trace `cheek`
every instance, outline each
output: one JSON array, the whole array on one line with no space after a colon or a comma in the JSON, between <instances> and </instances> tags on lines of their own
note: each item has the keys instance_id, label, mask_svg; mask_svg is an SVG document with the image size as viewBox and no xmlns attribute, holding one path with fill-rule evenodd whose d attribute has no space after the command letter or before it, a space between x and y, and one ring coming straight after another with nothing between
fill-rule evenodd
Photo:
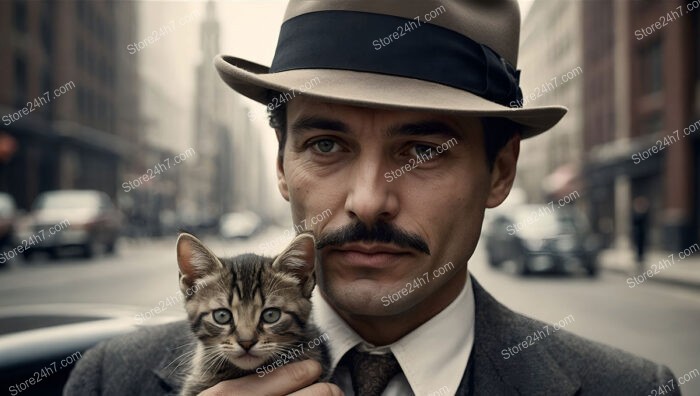
<instances>
[{"instance_id":1,"label":"cheek","mask_svg":"<svg viewBox=\"0 0 700 396\"><path fill-rule=\"evenodd\" d=\"M484 176L477 177L466 175L463 171L447 177L431 182L429 187L415 188L411 198L404 203L404 209L413 214L421 233L426 239L435 259L441 261L432 264L442 264L447 261L465 259L464 254L472 251L478 242L488 191L488 179ZM440 190L444 193L435 193Z\"/></svg>"},{"instance_id":2,"label":"cheek","mask_svg":"<svg viewBox=\"0 0 700 396\"><path fill-rule=\"evenodd\" d=\"M292 212L292 218L295 225L304 225L318 234L319 229L330 220L333 214L342 212L344 200L343 192L338 181L329 176L321 177L315 175L302 166L291 165L287 174L287 183L289 190L289 199Z\"/></svg>"}]
</instances>

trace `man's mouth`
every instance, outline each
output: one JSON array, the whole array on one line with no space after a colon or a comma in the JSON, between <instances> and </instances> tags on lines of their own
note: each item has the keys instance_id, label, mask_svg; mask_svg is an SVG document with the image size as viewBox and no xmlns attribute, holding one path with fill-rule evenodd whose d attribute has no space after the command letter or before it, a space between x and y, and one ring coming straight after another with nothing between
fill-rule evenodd
<instances>
[{"instance_id":1,"label":"man's mouth","mask_svg":"<svg viewBox=\"0 0 700 396\"><path fill-rule=\"evenodd\" d=\"M334 254L338 256L343 264L352 266L380 268L392 265L398 260L411 255L410 251L399 248L393 245L373 243L352 243L340 246L331 250L330 254Z\"/></svg>"}]
</instances>

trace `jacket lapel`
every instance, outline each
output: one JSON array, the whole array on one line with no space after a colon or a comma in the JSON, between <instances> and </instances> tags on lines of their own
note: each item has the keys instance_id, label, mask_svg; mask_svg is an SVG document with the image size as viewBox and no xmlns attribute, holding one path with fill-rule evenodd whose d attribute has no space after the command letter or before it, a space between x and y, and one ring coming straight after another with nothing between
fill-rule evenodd
<instances>
[{"instance_id":1,"label":"jacket lapel","mask_svg":"<svg viewBox=\"0 0 700 396\"><path fill-rule=\"evenodd\" d=\"M472 277L475 300L475 335L473 361L471 365L473 380L471 394L503 394L573 395L580 387L580 381L576 374L566 372L549 353L548 342L553 340L543 339L520 354L504 359L501 351L524 341L542 326L539 323L515 313L499 303ZM461 384L459 394L470 394L465 391L470 381L465 381L470 374L466 372Z\"/></svg>"}]
</instances>

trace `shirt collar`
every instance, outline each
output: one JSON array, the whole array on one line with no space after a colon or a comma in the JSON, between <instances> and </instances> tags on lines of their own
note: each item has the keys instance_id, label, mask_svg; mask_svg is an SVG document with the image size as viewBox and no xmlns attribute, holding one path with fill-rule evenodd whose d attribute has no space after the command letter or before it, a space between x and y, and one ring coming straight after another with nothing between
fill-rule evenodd
<instances>
[{"instance_id":1,"label":"shirt collar","mask_svg":"<svg viewBox=\"0 0 700 396\"><path fill-rule=\"evenodd\" d=\"M313 308L312 316L315 324L328 334L330 345L331 367L333 372L343 355L354 346L361 344L362 349L380 353L389 350L394 354L414 394L429 394L446 386L450 393L456 392L465 371L474 340L474 326L475 304L471 278L468 272L466 283L459 295L444 309L428 321L397 341L384 347L375 348L360 337L335 311L324 299L316 288L312 296Z\"/></svg>"}]
</instances>

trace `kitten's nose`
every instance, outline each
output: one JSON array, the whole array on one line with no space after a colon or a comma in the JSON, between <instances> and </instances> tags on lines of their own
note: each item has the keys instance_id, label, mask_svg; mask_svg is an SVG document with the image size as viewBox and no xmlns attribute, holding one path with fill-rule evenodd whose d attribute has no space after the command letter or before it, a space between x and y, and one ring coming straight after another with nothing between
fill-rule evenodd
<instances>
[{"instance_id":1,"label":"kitten's nose","mask_svg":"<svg viewBox=\"0 0 700 396\"><path fill-rule=\"evenodd\" d=\"M257 340L248 340L244 341L238 341L238 344L246 351L247 351L253 346L257 343Z\"/></svg>"}]
</instances>

